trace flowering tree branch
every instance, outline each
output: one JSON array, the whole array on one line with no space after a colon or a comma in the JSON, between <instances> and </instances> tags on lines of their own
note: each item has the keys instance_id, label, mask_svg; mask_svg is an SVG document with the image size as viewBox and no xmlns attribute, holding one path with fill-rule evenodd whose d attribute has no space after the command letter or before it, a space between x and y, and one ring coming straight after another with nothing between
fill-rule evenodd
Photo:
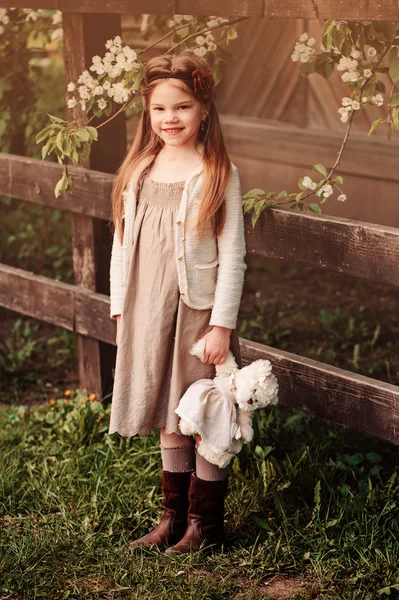
<instances>
[{"instance_id":1,"label":"flowering tree branch","mask_svg":"<svg viewBox=\"0 0 399 600\"><path fill-rule=\"evenodd\" d=\"M253 209L252 222L254 227L263 209L288 203L292 209L307 210L321 214L321 206L333 193L334 186L339 190L338 201L345 201L347 197L338 186L344 182L341 176L334 176L346 146L354 118L362 112L368 104L383 105L384 100L382 95L385 91L385 87L377 74L388 72L393 83L388 101L388 118L375 120L369 131L370 136L378 125L385 123L387 127L387 137L391 139L391 131L399 129L399 93L394 93L396 83L399 79L399 39L397 39L399 23L384 22L364 23L328 20L324 23L320 53L316 53L315 48L316 40L306 33L302 34L294 49L291 59L302 63L302 74L306 76L312 73L317 73L327 78L331 76L334 66L342 73L341 78L344 84L353 85L352 96L342 98L342 107L338 110L341 122L348 123L344 137L335 162L328 171L324 165L314 165L313 171L323 178L316 183L308 176L299 179L298 186L301 191L288 194L284 191L279 193L268 193L258 189L249 191L244 197L244 213ZM320 198L319 204L304 202L314 194ZM388 54L388 62L383 61Z\"/></svg>"}]
</instances>

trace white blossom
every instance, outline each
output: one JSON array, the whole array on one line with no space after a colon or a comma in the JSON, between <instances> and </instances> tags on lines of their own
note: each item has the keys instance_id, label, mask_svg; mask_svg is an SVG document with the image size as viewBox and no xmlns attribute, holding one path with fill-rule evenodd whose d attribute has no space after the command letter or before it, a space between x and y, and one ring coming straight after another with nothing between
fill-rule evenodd
<instances>
[{"instance_id":1,"label":"white blossom","mask_svg":"<svg viewBox=\"0 0 399 600\"><path fill-rule=\"evenodd\" d=\"M352 101L351 102L351 98L347 97L343 97L345 98L342 98L342 105L343 107L350 106Z\"/></svg>"},{"instance_id":2,"label":"white blossom","mask_svg":"<svg viewBox=\"0 0 399 600\"><path fill-rule=\"evenodd\" d=\"M100 85L99 85L94 88L94 95L99 95L103 94L103 90L104 91L102 86Z\"/></svg>"},{"instance_id":3,"label":"white blossom","mask_svg":"<svg viewBox=\"0 0 399 600\"><path fill-rule=\"evenodd\" d=\"M304 32L299 38L299 41L302 42L306 42L309 38L309 37L308 33Z\"/></svg>"},{"instance_id":4,"label":"white blossom","mask_svg":"<svg viewBox=\"0 0 399 600\"><path fill-rule=\"evenodd\" d=\"M349 113L348 108L344 107L342 107L337 111L339 112L341 116L340 119L343 123L347 122L349 117ZM349 110L351 110L351 107L349 107Z\"/></svg>"},{"instance_id":5,"label":"white blossom","mask_svg":"<svg viewBox=\"0 0 399 600\"><path fill-rule=\"evenodd\" d=\"M167 22L169 23L167 23L169 28L173 28L176 24L174 20L172 19Z\"/></svg>"},{"instance_id":6,"label":"white blossom","mask_svg":"<svg viewBox=\"0 0 399 600\"><path fill-rule=\"evenodd\" d=\"M329 184L325 184L315 193L320 197L328 198L333 192L333 187Z\"/></svg>"},{"instance_id":7,"label":"white blossom","mask_svg":"<svg viewBox=\"0 0 399 600\"><path fill-rule=\"evenodd\" d=\"M76 98L74 97L67 101L67 107L70 108L74 108L76 106L77 102Z\"/></svg>"},{"instance_id":8,"label":"white blossom","mask_svg":"<svg viewBox=\"0 0 399 600\"><path fill-rule=\"evenodd\" d=\"M90 89L94 88L97 83L97 82L90 74L88 70L84 70L82 74L80 75L78 79L78 83L82 83L81 84L86 86Z\"/></svg>"},{"instance_id":9,"label":"white blossom","mask_svg":"<svg viewBox=\"0 0 399 600\"><path fill-rule=\"evenodd\" d=\"M317 185L309 176L306 176L303 178L302 185L307 189L315 190L317 186Z\"/></svg>"},{"instance_id":10,"label":"white blossom","mask_svg":"<svg viewBox=\"0 0 399 600\"><path fill-rule=\"evenodd\" d=\"M337 66L337 70L342 71L354 71L356 70L358 66L358 62L357 60L342 56Z\"/></svg>"},{"instance_id":11,"label":"white blossom","mask_svg":"<svg viewBox=\"0 0 399 600\"><path fill-rule=\"evenodd\" d=\"M200 46L205 44L205 39L204 37L200 35L195 38L195 42L199 45L200 45Z\"/></svg>"},{"instance_id":12,"label":"white blossom","mask_svg":"<svg viewBox=\"0 0 399 600\"><path fill-rule=\"evenodd\" d=\"M214 38L213 34L209 32L206 36L205 38L205 42L208 44L209 44L213 42L214 42Z\"/></svg>"},{"instance_id":13,"label":"white blossom","mask_svg":"<svg viewBox=\"0 0 399 600\"><path fill-rule=\"evenodd\" d=\"M51 38L52 40L57 39L62 39L63 37L63 28L61 27L56 29L51 33L50 39Z\"/></svg>"},{"instance_id":14,"label":"white blossom","mask_svg":"<svg viewBox=\"0 0 399 600\"><path fill-rule=\"evenodd\" d=\"M174 19L177 24L180 24L181 23L183 19L182 15L174 15Z\"/></svg>"},{"instance_id":15,"label":"white blossom","mask_svg":"<svg viewBox=\"0 0 399 600\"><path fill-rule=\"evenodd\" d=\"M366 57L370 58L371 59L375 57L377 53L377 50L373 47L368 47L366 51Z\"/></svg>"},{"instance_id":16,"label":"white blossom","mask_svg":"<svg viewBox=\"0 0 399 600\"><path fill-rule=\"evenodd\" d=\"M182 16L184 21L191 21L193 17L193 15L184 15Z\"/></svg>"},{"instance_id":17,"label":"white blossom","mask_svg":"<svg viewBox=\"0 0 399 600\"><path fill-rule=\"evenodd\" d=\"M307 63L313 59L315 52L314 48L304 43L296 42L294 50L291 56L291 60L296 63L298 60L303 63Z\"/></svg>"},{"instance_id":18,"label":"white blossom","mask_svg":"<svg viewBox=\"0 0 399 600\"><path fill-rule=\"evenodd\" d=\"M370 69L365 69L363 73L363 76L366 78L368 78L372 76L372 70Z\"/></svg>"},{"instance_id":19,"label":"white blossom","mask_svg":"<svg viewBox=\"0 0 399 600\"><path fill-rule=\"evenodd\" d=\"M69 92L73 92L75 89L75 84L73 82L69 82L67 86L67 91Z\"/></svg>"},{"instance_id":20,"label":"white blossom","mask_svg":"<svg viewBox=\"0 0 399 600\"><path fill-rule=\"evenodd\" d=\"M314 37L310 37L307 41L307 45L310 46L314 46L316 43L316 39Z\"/></svg>"},{"instance_id":21,"label":"white blossom","mask_svg":"<svg viewBox=\"0 0 399 600\"><path fill-rule=\"evenodd\" d=\"M86 111L86 104L83 99L82 101L81 99L80 103L81 109L82 111Z\"/></svg>"},{"instance_id":22,"label":"white blossom","mask_svg":"<svg viewBox=\"0 0 399 600\"><path fill-rule=\"evenodd\" d=\"M52 19L52 24L55 25L62 23L62 11L58 10L53 14Z\"/></svg>"},{"instance_id":23,"label":"white blossom","mask_svg":"<svg viewBox=\"0 0 399 600\"><path fill-rule=\"evenodd\" d=\"M361 55L361 52L355 48L352 48L352 50L350 56L354 59L359 59Z\"/></svg>"},{"instance_id":24,"label":"white blossom","mask_svg":"<svg viewBox=\"0 0 399 600\"><path fill-rule=\"evenodd\" d=\"M23 9L23 11L26 15L25 20L26 21L32 20L34 22L38 19L39 15L39 12L34 10L27 9Z\"/></svg>"},{"instance_id":25,"label":"white blossom","mask_svg":"<svg viewBox=\"0 0 399 600\"><path fill-rule=\"evenodd\" d=\"M371 98L374 104L375 104L378 106L384 105L383 104L383 97L381 93L377 94Z\"/></svg>"},{"instance_id":26,"label":"white blossom","mask_svg":"<svg viewBox=\"0 0 399 600\"><path fill-rule=\"evenodd\" d=\"M217 20L213 19L209 21L208 20L207 25L209 27L216 27L218 24Z\"/></svg>"},{"instance_id":27,"label":"white blossom","mask_svg":"<svg viewBox=\"0 0 399 600\"><path fill-rule=\"evenodd\" d=\"M363 98L362 96L362 103L367 103L368 102L368 98L364 96Z\"/></svg>"},{"instance_id":28,"label":"white blossom","mask_svg":"<svg viewBox=\"0 0 399 600\"><path fill-rule=\"evenodd\" d=\"M353 111L354 110L359 110L360 108L360 103L358 101L354 100L353 99L351 104L352 106Z\"/></svg>"},{"instance_id":29,"label":"white blossom","mask_svg":"<svg viewBox=\"0 0 399 600\"><path fill-rule=\"evenodd\" d=\"M111 85L110 81L106 80L102 85L103 89L107 91L108 90L110 89Z\"/></svg>"},{"instance_id":30,"label":"white blossom","mask_svg":"<svg viewBox=\"0 0 399 600\"><path fill-rule=\"evenodd\" d=\"M3 25L7 25L8 24L10 20L8 15L4 15L4 16L0 18L0 19L3 24Z\"/></svg>"},{"instance_id":31,"label":"white blossom","mask_svg":"<svg viewBox=\"0 0 399 600\"><path fill-rule=\"evenodd\" d=\"M348 197L344 194L340 194L337 198L338 201L344 202L347 198Z\"/></svg>"},{"instance_id":32,"label":"white blossom","mask_svg":"<svg viewBox=\"0 0 399 600\"><path fill-rule=\"evenodd\" d=\"M120 103L120 104L127 101L129 97L129 90L125 88L123 82L118 82L120 83L116 83L112 84L112 85L108 91L108 95L112 98L113 98L116 103Z\"/></svg>"},{"instance_id":33,"label":"white blossom","mask_svg":"<svg viewBox=\"0 0 399 600\"><path fill-rule=\"evenodd\" d=\"M217 49L217 45L213 42L212 42L208 44L208 51L215 51Z\"/></svg>"},{"instance_id":34,"label":"white blossom","mask_svg":"<svg viewBox=\"0 0 399 600\"><path fill-rule=\"evenodd\" d=\"M123 55L125 56L126 60L128 63L132 63L136 60L137 56L137 54L133 49L128 46L125 46L122 51Z\"/></svg>"},{"instance_id":35,"label":"white blossom","mask_svg":"<svg viewBox=\"0 0 399 600\"><path fill-rule=\"evenodd\" d=\"M80 98L83 100L88 100L90 99L90 95L88 89L88 87L84 85L81 85L78 89Z\"/></svg>"},{"instance_id":36,"label":"white blossom","mask_svg":"<svg viewBox=\"0 0 399 600\"><path fill-rule=\"evenodd\" d=\"M200 57L202 57L206 55L207 54L207 50L204 46L200 46L194 49L194 54L195 54Z\"/></svg>"},{"instance_id":37,"label":"white blossom","mask_svg":"<svg viewBox=\"0 0 399 600\"><path fill-rule=\"evenodd\" d=\"M106 108L107 104L108 103L104 100L106 99L101 98L98 102L98 107L102 110Z\"/></svg>"},{"instance_id":38,"label":"white blossom","mask_svg":"<svg viewBox=\"0 0 399 600\"><path fill-rule=\"evenodd\" d=\"M347 71L342 74L341 78L343 82L355 82L359 80L360 76L358 72L354 71Z\"/></svg>"}]
</instances>

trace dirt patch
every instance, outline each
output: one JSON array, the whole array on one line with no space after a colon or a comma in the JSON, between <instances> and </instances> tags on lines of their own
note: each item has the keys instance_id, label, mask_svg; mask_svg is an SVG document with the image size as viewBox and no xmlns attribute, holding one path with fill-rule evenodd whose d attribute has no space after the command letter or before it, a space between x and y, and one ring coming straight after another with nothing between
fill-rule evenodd
<instances>
[{"instance_id":1,"label":"dirt patch","mask_svg":"<svg viewBox=\"0 0 399 600\"><path fill-rule=\"evenodd\" d=\"M304 592L310 584L305 580L304 576L300 575L292 577L287 577L278 575L271 578L261 589L262 593L264 593L266 598L270 598L272 600L288 600L299 592ZM313 596L313 600L317 600L317 596Z\"/></svg>"}]
</instances>

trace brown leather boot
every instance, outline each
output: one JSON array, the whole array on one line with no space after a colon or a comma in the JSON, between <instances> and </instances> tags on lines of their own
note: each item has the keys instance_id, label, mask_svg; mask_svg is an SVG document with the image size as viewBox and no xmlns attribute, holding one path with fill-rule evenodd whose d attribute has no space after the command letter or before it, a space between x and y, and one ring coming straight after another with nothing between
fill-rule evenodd
<instances>
[{"instance_id":1,"label":"brown leather boot","mask_svg":"<svg viewBox=\"0 0 399 600\"><path fill-rule=\"evenodd\" d=\"M227 494L228 486L228 480L212 481L201 480L192 472L189 494L188 524L184 535L180 541L166 550L166 554L184 554L191 550L196 551L206 549L206 550L219 548L226 540L224 525L224 501Z\"/></svg>"},{"instance_id":2,"label":"brown leather boot","mask_svg":"<svg viewBox=\"0 0 399 600\"><path fill-rule=\"evenodd\" d=\"M162 470L162 488L164 496L164 513L159 523L151 532L136 540L132 544L132 548L146 548L157 547L161 549L169 544L173 544L180 540L186 530L187 522L187 516L189 503L188 496L191 472L186 472L178 473Z\"/></svg>"}]
</instances>

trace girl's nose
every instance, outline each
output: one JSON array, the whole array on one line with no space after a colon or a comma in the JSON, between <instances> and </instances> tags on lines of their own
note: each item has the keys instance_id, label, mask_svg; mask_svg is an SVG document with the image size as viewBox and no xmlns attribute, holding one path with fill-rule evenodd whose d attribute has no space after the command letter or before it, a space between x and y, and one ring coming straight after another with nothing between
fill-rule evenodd
<instances>
[{"instance_id":1,"label":"girl's nose","mask_svg":"<svg viewBox=\"0 0 399 600\"><path fill-rule=\"evenodd\" d=\"M170 122L177 122L178 120L176 115L172 113L165 115L165 121L169 123Z\"/></svg>"}]
</instances>

